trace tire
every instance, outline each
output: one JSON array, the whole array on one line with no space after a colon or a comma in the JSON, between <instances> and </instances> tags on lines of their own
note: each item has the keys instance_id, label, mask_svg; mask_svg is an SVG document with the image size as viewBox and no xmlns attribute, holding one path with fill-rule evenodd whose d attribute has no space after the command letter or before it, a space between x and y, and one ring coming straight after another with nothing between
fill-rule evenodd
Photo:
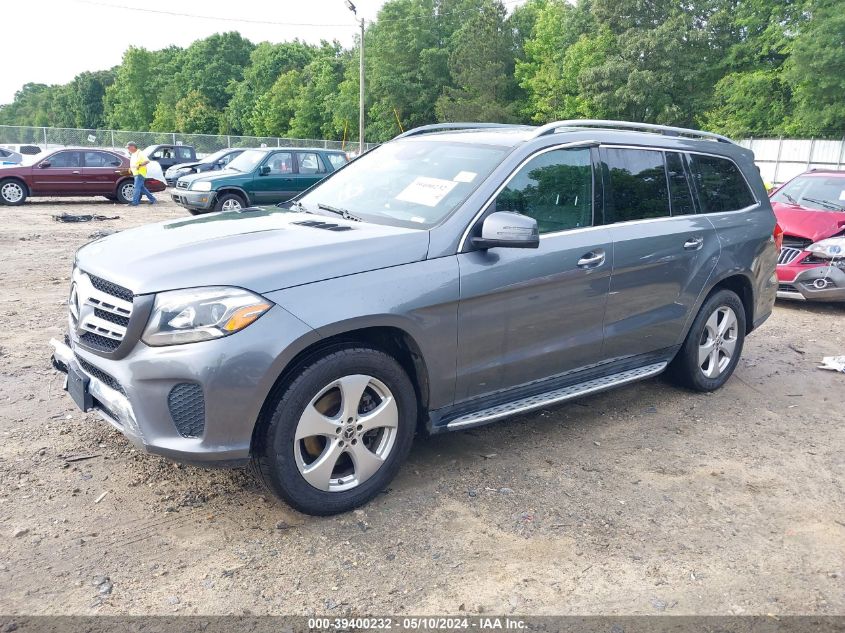
<instances>
[{"instance_id":1,"label":"tire","mask_svg":"<svg viewBox=\"0 0 845 633\"><path fill-rule=\"evenodd\" d=\"M132 201L134 193L134 182L131 180L125 180L118 183L115 194L117 201L122 204L130 204Z\"/></svg>"},{"instance_id":2,"label":"tire","mask_svg":"<svg viewBox=\"0 0 845 633\"><path fill-rule=\"evenodd\" d=\"M371 500L393 479L410 450L417 423L417 402L414 388L406 373L394 358L379 350L362 346L330 350L306 360L291 374L295 377L272 395L259 426L252 461L252 470L269 491L303 513L322 516L346 512Z\"/></svg>"},{"instance_id":3,"label":"tire","mask_svg":"<svg viewBox=\"0 0 845 633\"><path fill-rule=\"evenodd\" d=\"M242 197L238 194L231 193L227 193L218 197L218 198L214 207L214 211L220 212L221 211L237 211L247 206Z\"/></svg>"},{"instance_id":4,"label":"tire","mask_svg":"<svg viewBox=\"0 0 845 633\"><path fill-rule=\"evenodd\" d=\"M10 179L0 180L0 204L11 206L17 206L24 203L28 195L27 188L22 182L16 179L8 178Z\"/></svg>"},{"instance_id":5,"label":"tire","mask_svg":"<svg viewBox=\"0 0 845 633\"><path fill-rule=\"evenodd\" d=\"M730 290L722 289L711 294L701 307L680 350L670 365L668 375L676 382L695 391L708 392L721 388L731 376L740 358L743 348L746 329L745 309L739 297Z\"/></svg>"}]
</instances>

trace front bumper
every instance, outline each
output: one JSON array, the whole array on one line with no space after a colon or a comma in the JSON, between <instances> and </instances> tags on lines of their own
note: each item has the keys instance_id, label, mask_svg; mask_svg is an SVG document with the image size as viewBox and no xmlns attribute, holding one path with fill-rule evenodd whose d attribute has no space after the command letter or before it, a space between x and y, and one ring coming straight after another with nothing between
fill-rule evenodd
<instances>
[{"instance_id":1,"label":"front bumper","mask_svg":"<svg viewBox=\"0 0 845 633\"><path fill-rule=\"evenodd\" d=\"M203 192L192 191L187 189L180 189L176 188L171 190L171 198L174 202L190 209L203 210L208 210L213 207L215 195L215 191Z\"/></svg>"},{"instance_id":2,"label":"front bumper","mask_svg":"<svg viewBox=\"0 0 845 633\"><path fill-rule=\"evenodd\" d=\"M320 337L315 332L282 308L275 306L247 329L230 336L202 342L164 347L150 347L139 341L127 356L115 361L82 349L71 337L63 341L51 340L54 367L65 372L70 368L88 379L88 391L92 399L92 409L129 439L134 446L143 452L160 455L180 462L211 466L239 466L248 462L254 428L265 400L282 370L299 348L298 343L309 344ZM174 391L188 384L198 392L202 423L199 430L186 436L173 403Z\"/></svg>"},{"instance_id":3,"label":"front bumper","mask_svg":"<svg viewBox=\"0 0 845 633\"><path fill-rule=\"evenodd\" d=\"M777 270L779 282L777 298L807 301L813 301L834 302L845 301L845 268L832 262L832 263L808 268L807 265L779 266Z\"/></svg>"}]
</instances>

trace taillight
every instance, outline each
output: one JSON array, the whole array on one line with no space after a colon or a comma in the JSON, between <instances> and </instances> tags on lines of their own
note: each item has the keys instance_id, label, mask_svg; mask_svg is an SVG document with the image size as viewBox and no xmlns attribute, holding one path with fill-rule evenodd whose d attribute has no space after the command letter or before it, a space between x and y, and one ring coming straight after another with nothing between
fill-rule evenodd
<instances>
[{"instance_id":1,"label":"taillight","mask_svg":"<svg viewBox=\"0 0 845 633\"><path fill-rule=\"evenodd\" d=\"M773 236L777 251L780 252L783 246L784 232L780 225L776 222L773 233Z\"/></svg>"}]
</instances>

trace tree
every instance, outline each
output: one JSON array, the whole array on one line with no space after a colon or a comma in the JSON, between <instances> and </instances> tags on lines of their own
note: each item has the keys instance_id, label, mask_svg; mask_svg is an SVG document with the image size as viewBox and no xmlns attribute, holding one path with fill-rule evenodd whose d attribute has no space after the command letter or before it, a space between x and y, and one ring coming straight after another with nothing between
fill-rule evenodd
<instances>
[{"instance_id":1,"label":"tree","mask_svg":"<svg viewBox=\"0 0 845 633\"><path fill-rule=\"evenodd\" d=\"M486 0L476 13L472 14L451 37L451 51L448 64L453 87L447 85L434 106L439 121L487 121L514 122L516 109L514 101L516 87L513 78L513 34L506 25L506 10L499 0Z\"/></svg>"},{"instance_id":2,"label":"tree","mask_svg":"<svg viewBox=\"0 0 845 633\"><path fill-rule=\"evenodd\" d=\"M260 96L256 102L250 117L250 125L255 134L259 136L286 136L289 132L291 121L296 111L296 99L301 86L301 74L294 69L280 75L269 91Z\"/></svg>"},{"instance_id":3,"label":"tree","mask_svg":"<svg viewBox=\"0 0 845 633\"><path fill-rule=\"evenodd\" d=\"M845 13L840 0L810 0L807 12L811 17L795 41L790 58L786 63L785 78L792 89L795 108L787 127L793 134L812 135L823 135L841 137L845 131L845 49Z\"/></svg>"},{"instance_id":4,"label":"tree","mask_svg":"<svg viewBox=\"0 0 845 633\"><path fill-rule=\"evenodd\" d=\"M779 70L759 70L731 73L725 76L716 83L713 100L716 106L702 116L702 125L708 129L739 138L747 136L759 136L783 133L790 105L790 95L788 87L784 84Z\"/></svg>"},{"instance_id":5,"label":"tree","mask_svg":"<svg viewBox=\"0 0 845 633\"><path fill-rule=\"evenodd\" d=\"M332 113L335 98L343 78L344 56L340 45L336 42L332 44L324 43L319 55L303 69L301 76L302 85L294 101L294 115L290 123L289 135L300 138L328 138L336 135Z\"/></svg>"},{"instance_id":6,"label":"tree","mask_svg":"<svg viewBox=\"0 0 845 633\"><path fill-rule=\"evenodd\" d=\"M177 102L175 109L175 119L176 129L181 132L214 134L219 132L222 117L222 113L214 109L207 98L197 90L192 90Z\"/></svg>"}]
</instances>

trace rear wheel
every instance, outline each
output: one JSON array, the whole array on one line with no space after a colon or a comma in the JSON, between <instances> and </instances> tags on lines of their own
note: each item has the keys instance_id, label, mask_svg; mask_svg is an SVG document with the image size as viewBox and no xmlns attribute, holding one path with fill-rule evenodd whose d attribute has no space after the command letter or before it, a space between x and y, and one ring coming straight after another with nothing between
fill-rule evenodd
<instances>
[{"instance_id":1,"label":"rear wheel","mask_svg":"<svg viewBox=\"0 0 845 633\"><path fill-rule=\"evenodd\" d=\"M246 205L243 199L239 194L227 193L219 196L214 208L215 211L237 211L245 207Z\"/></svg>"},{"instance_id":2,"label":"rear wheel","mask_svg":"<svg viewBox=\"0 0 845 633\"><path fill-rule=\"evenodd\" d=\"M407 375L397 361L383 352L369 348L348 348L325 353L297 369L295 379L276 396L267 412L258 436L252 464L254 472L270 491L298 510L312 515L328 515L348 511L372 499L391 481L409 452L416 426L417 410L415 391Z\"/></svg>"},{"instance_id":3,"label":"rear wheel","mask_svg":"<svg viewBox=\"0 0 845 633\"><path fill-rule=\"evenodd\" d=\"M27 196L27 191L25 186L19 181L15 179L6 179L0 181L0 202L5 205L14 206L23 204Z\"/></svg>"},{"instance_id":4,"label":"rear wheel","mask_svg":"<svg viewBox=\"0 0 845 633\"><path fill-rule=\"evenodd\" d=\"M132 202L134 194L134 182L130 180L126 180L119 183L115 194L117 201L123 204L128 204Z\"/></svg>"},{"instance_id":5,"label":"rear wheel","mask_svg":"<svg viewBox=\"0 0 845 633\"><path fill-rule=\"evenodd\" d=\"M684 343L670 367L669 374L678 382L694 390L704 392L716 390L725 384L732 374L742 353L746 328L746 322L744 306L738 296L732 291L723 289L712 294L705 302L693 323Z\"/></svg>"}]
</instances>

